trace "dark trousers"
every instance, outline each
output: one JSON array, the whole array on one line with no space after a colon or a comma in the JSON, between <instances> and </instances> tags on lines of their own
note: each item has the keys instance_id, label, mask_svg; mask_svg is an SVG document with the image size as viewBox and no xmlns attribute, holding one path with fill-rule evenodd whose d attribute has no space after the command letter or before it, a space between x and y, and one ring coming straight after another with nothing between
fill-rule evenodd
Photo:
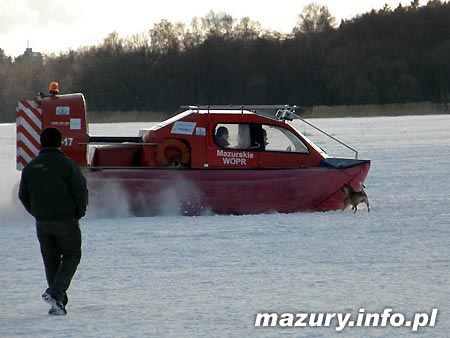
<instances>
[{"instance_id":1,"label":"dark trousers","mask_svg":"<svg viewBox=\"0 0 450 338\"><path fill-rule=\"evenodd\" d=\"M57 298L60 302L67 303L67 297L66 292L76 271L81 258L81 233L78 220L73 219L63 221L49 222L36 221L37 235L39 241L47 279L48 287L47 291Z\"/></svg>"}]
</instances>

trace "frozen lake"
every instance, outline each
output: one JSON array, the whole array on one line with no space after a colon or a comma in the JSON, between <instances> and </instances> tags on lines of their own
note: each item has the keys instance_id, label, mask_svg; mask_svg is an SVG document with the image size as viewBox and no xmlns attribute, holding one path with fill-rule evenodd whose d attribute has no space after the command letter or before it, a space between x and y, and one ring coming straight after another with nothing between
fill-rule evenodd
<instances>
[{"instance_id":1,"label":"frozen lake","mask_svg":"<svg viewBox=\"0 0 450 338\"><path fill-rule=\"evenodd\" d=\"M450 115L437 116L316 119L309 120L359 150L359 157L372 159L372 167L365 185L373 209L370 214L362 205L355 215L350 211L343 212L185 217L177 216L134 218L116 210L114 218L97 218L95 210L89 210L88 217L82 220L83 257L69 292L68 316L55 318L47 315L48 306L39 297L46 287L45 276L32 220L13 199L13 187L20 175L15 171L15 125L0 123L0 183L2 194L0 202L0 337L332 337L407 337L412 335L410 327L349 328L338 334L333 327L311 328L254 328L255 315L259 312L348 312L356 315L362 307L368 312L382 312L387 306L410 317L415 312L430 312L433 307L439 310L436 326L422 328L413 336L428 337L448 337L450 330L450 177ZM139 129L149 125L142 123L91 125L91 135L111 134L136 136ZM340 147L328 146L319 138L318 142L332 155L353 155ZM299 125L300 131L311 132Z\"/></svg>"}]
</instances>

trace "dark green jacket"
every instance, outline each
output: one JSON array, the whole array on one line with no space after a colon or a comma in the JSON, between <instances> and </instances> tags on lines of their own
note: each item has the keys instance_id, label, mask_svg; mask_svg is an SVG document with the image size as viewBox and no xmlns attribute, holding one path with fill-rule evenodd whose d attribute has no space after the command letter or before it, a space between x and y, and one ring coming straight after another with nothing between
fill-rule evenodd
<instances>
[{"instance_id":1,"label":"dark green jacket","mask_svg":"<svg viewBox=\"0 0 450 338\"><path fill-rule=\"evenodd\" d=\"M85 215L88 198L88 193L86 181L79 168L73 161L68 158L59 150L55 148L44 148L36 158L34 159L23 169L21 179L19 191L19 198L27 211L39 221L58 221L72 218L79 219Z\"/></svg>"}]
</instances>

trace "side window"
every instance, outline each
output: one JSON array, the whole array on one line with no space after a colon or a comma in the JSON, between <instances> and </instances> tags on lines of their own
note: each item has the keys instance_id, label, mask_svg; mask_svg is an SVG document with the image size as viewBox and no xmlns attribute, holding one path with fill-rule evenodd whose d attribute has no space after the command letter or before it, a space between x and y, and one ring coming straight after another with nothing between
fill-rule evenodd
<instances>
[{"instance_id":1,"label":"side window","mask_svg":"<svg viewBox=\"0 0 450 338\"><path fill-rule=\"evenodd\" d=\"M294 134L290 130L276 126L267 125L263 125L263 132L265 147L266 151L292 152L299 153L309 153L308 149L304 143Z\"/></svg>"},{"instance_id":2,"label":"side window","mask_svg":"<svg viewBox=\"0 0 450 338\"><path fill-rule=\"evenodd\" d=\"M214 133L214 141L218 147L222 148L245 149L251 149L251 136L249 124L217 124Z\"/></svg>"}]
</instances>

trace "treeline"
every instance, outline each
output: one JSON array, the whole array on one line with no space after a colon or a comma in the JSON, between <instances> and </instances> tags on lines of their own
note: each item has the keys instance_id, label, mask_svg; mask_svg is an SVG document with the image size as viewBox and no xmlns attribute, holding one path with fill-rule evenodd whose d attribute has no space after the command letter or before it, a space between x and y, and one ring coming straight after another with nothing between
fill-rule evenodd
<instances>
[{"instance_id":1,"label":"treeline","mask_svg":"<svg viewBox=\"0 0 450 338\"><path fill-rule=\"evenodd\" d=\"M194 18L189 26L162 20L146 33L124 39L112 32L100 45L82 48L59 55L45 55L41 58L34 55L24 55L13 60L0 50L0 121L14 121L17 100L32 98L41 90L46 90L50 81L58 81L62 92L83 92L90 111L160 111L172 113L182 104L297 104L306 106L323 105L379 104L426 101L448 104L450 95L450 3L437 0L430 1L424 6L419 6L419 0L414 0L410 6L379 9L342 22L337 26L327 8L316 4L306 5L290 35L263 29L259 23L247 18L237 20L226 14L211 12L203 18Z\"/></svg>"}]
</instances>

